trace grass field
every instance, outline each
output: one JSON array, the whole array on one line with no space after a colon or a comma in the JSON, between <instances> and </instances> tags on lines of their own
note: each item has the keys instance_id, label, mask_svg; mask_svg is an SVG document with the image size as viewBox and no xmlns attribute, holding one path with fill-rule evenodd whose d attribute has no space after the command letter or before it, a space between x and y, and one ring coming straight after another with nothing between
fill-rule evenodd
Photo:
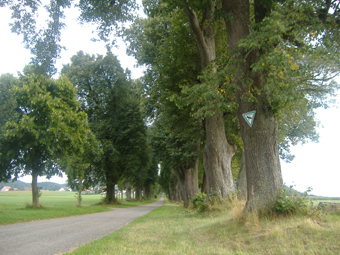
<instances>
[{"instance_id":1,"label":"grass field","mask_svg":"<svg viewBox=\"0 0 340 255\"><path fill-rule=\"evenodd\" d=\"M93 213L111 210L111 208L124 208L134 206L136 206L155 201L156 200L139 202L128 202L124 201L124 203L120 205L98 205L102 200L103 196L99 194L97 195L82 195L82 207L76 207L77 201L75 197L75 192L55 192L51 191L47 192L43 192L40 198L40 204L44 207L40 208L31 208L25 206L32 203L32 195L31 191L9 191L7 192L0 192L0 225L29 221L54 218Z\"/></svg>"},{"instance_id":2,"label":"grass field","mask_svg":"<svg viewBox=\"0 0 340 255\"><path fill-rule=\"evenodd\" d=\"M309 254L340 254L340 215L325 215L319 218L315 217L309 218L298 216L282 218L277 218L273 220L265 219L258 220L250 219L245 223L230 220L239 212L240 206L222 206L215 211L199 214L195 212L188 213L182 209L181 205L174 204L166 200L165 205L142 217L109 235L79 248L70 254L191 254Z\"/></svg>"}]
</instances>

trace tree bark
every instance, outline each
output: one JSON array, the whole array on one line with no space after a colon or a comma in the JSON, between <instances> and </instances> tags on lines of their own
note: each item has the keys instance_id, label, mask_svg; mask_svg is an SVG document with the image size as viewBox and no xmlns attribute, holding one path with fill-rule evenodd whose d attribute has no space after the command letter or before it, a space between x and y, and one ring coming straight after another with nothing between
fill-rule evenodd
<instances>
[{"instance_id":1,"label":"tree bark","mask_svg":"<svg viewBox=\"0 0 340 255\"><path fill-rule=\"evenodd\" d=\"M225 134L225 129L223 117L223 113L219 113L212 116L206 118L206 143L204 153L204 162L207 185L207 195L211 192L216 195L219 200L228 199L232 199L232 191L234 191L234 187L231 168L231 161L236 151L236 146L233 146L228 143Z\"/></svg>"},{"instance_id":2,"label":"tree bark","mask_svg":"<svg viewBox=\"0 0 340 255\"><path fill-rule=\"evenodd\" d=\"M83 180L79 180L78 193L78 206L81 206L82 198L81 194L82 192L82 184Z\"/></svg>"},{"instance_id":3,"label":"tree bark","mask_svg":"<svg viewBox=\"0 0 340 255\"><path fill-rule=\"evenodd\" d=\"M238 199L241 200L246 200L247 198L247 186L246 173L245 154L243 151L242 154L240 166L239 172L237 180Z\"/></svg>"},{"instance_id":4,"label":"tree bark","mask_svg":"<svg viewBox=\"0 0 340 255\"><path fill-rule=\"evenodd\" d=\"M206 137L206 143L204 151L204 162L207 185L207 200L209 197L209 193L212 192L216 195L219 200L230 199L234 189L231 171L231 160L234 155L235 148L228 143L225 134L225 127L222 113L218 113L205 119ZM185 8L185 13L189 21L190 26L196 41L200 56L202 69L206 69L216 57L215 48L214 18L213 14L215 10L215 4L213 0L210 8L203 13L204 18L201 25L199 21L196 12L189 7ZM213 72L217 72L215 68Z\"/></svg>"},{"instance_id":5,"label":"tree bark","mask_svg":"<svg viewBox=\"0 0 340 255\"><path fill-rule=\"evenodd\" d=\"M198 170L199 158L197 157L188 164L184 166L176 167L174 168L174 172L177 178L177 182L179 185L181 192L182 197L184 204L184 206L187 206L189 201L193 198L194 198L197 193L199 193L198 180ZM198 152L200 149L200 140L198 139L194 149L195 152Z\"/></svg>"},{"instance_id":6,"label":"tree bark","mask_svg":"<svg viewBox=\"0 0 340 255\"><path fill-rule=\"evenodd\" d=\"M246 173L247 185L247 196L246 211L257 211L267 208L276 198L283 184L282 176L279 157L279 153L277 141L277 137L278 125L274 114L270 111L265 111L261 105L256 105L259 107L252 108L256 110L256 118L251 129L245 122L241 126L241 132L245 150ZM242 121L242 120L239 115L239 120Z\"/></svg>"},{"instance_id":7,"label":"tree bark","mask_svg":"<svg viewBox=\"0 0 340 255\"><path fill-rule=\"evenodd\" d=\"M204 171L203 178L203 179L201 191L203 193L207 193L207 186L206 175Z\"/></svg>"},{"instance_id":8,"label":"tree bark","mask_svg":"<svg viewBox=\"0 0 340 255\"><path fill-rule=\"evenodd\" d=\"M114 203L116 202L115 193L115 184L113 183L109 183L111 184L107 184L107 191L105 201L105 203L112 204L110 203Z\"/></svg>"},{"instance_id":9,"label":"tree bark","mask_svg":"<svg viewBox=\"0 0 340 255\"><path fill-rule=\"evenodd\" d=\"M141 202L142 195L141 194L141 188L139 183L137 182L135 186L135 199L139 202Z\"/></svg>"},{"instance_id":10,"label":"tree bark","mask_svg":"<svg viewBox=\"0 0 340 255\"><path fill-rule=\"evenodd\" d=\"M259 211L268 207L276 197L283 184L278 151L277 138L277 122L274 114L265 96L264 87L266 80L266 73L252 72L251 66L258 61L261 55L261 51L257 50L250 52L239 54L242 49L238 49L237 44L240 40L244 39L249 35L250 27L249 0L222 0L222 10L228 18L225 22L228 35L228 39L230 55L234 60L245 60L237 65L234 81L237 87L236 93L238 105L238 118L240 123L242 140L244 144L244 148L246 168L247 190L247 199L245 211ZM257 102L248 102L242 99L244 93L249 90L245 82L246 78L252 79L251 86L262 92L257 98ZM254 110L257 112L251 128L244 120L242 114ZM255 1L255 5L262 5L261 1ZM257 10L266 9L255 6Z\"/></svg>"},{"instance_id":11,"label":"tree bark","mask_svg":"<svg viewBox=\"0 0 340 255\"><path fill-rule=\"evenodd\" d=\"M38 208L40 206L39 201L39 191L37 186L37 182L38 172L33 169L32 172L32 202L32 206L36 208Z\"/></svg>"},{"instance_id":12,"label":"tree bark","mask_svg":"<svg viewBox=\"0 0 340 255\"><path fill-rule=\"evenodd\" d=\"M169 182L169 200L173 200L173 193L171 187L171 182Z\"/></svg>"}]
</instances>

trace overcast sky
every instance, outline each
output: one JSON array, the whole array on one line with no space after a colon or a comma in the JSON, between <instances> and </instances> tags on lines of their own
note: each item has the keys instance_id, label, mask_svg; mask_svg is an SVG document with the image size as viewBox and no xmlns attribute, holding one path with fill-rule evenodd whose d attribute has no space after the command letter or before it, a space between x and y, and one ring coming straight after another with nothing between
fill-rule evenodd
<instances>
[{"instance_id":1,"label":"overcast sky","mask_svg":"<svg viewBox=\"0 0 340 255\"><path fill-rule=\"evenodd\" d=\"M336 196L340 197L340 171L338 156L340 160L339 152L340 136L338 132L340 123L340 109L336 108L322 109L317 110L317 117L321 122L323 128L319 129L320 137L320 143L310 143L303 145L299 145L292 148L292 153L296 156L292 163L288 164L282 162L282 172L284 182L288 185L295 184L297 190L304 191L309 187L313 188L312 194L326 196ZM90 41L93 36L94 27L88 25L83 27L77 24L76 20L78 16L77 10L73 9L66 11L67 23L67 29L62 32L62 45L66 46L67 50L62 52L61 57L57 62L58 71L61 70L62 64L66 64L70 62L70 58L80 50L90 54L105 54L106 51L104 43ZM15 74L21 71L25 65L29 63L31 56L29 50L24 48L21 37L11 33L8 24L10 21L10 13L8 9L4 8L0 8L0 74L7 73ZM113 48L113 53L117 55L123 68L129 68L132 72L133 79L142 76L142 70L134 68L135 60L125 54L124 43L120 43L120 49ZM66 177L62 178L52 177L51 181L61 183L66 182ZM27 182L31 182L31 177L27 176L19 180ZM38 182L46 181L44 177L39 177Z\"/></svg>"}]
</instances>

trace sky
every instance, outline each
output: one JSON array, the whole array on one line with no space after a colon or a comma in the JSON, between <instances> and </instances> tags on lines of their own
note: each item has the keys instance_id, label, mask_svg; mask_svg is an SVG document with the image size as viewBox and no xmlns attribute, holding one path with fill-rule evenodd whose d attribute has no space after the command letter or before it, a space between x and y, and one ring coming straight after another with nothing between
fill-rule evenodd
<instances>
[{"instance_id":1,"label":"sky","mask_svg":"<svg viewBox=\"0 0 340 255\"><path fill-rule=\"evenodd\" d=\"M309 187L313 188L312 194L324 196L340 197L340 159L339 150L340 140L339 130L340 120L340 109L336 107L325 109L318 109L316 117L320 122L322 127L318 129L320 136L319 143L309 143L292 147L291 151L295 156L293 162L288 164L282 161L281 165L284 184L295 185L296 190L304 191ZM75 9L65 11L67 28L62 31L62 39L61 44L66 46L67 50L62 51L61 58L57 61L56 66L59 72L64 64L70 63L70 58L80 50L90 54L100 54L105 55L106 51L104 43L91 41L95 27L88 25L80 26L76 21L79 14ZM21 37L10 32L10 11L5 8L0 8L0 75L4 73L11 73L15 75L23 70L24 66L30 62L30 54L29 50L25 49ZM139 78L142 74L142 68L134 68L136 62L133 57L130 57L125 54L124 42L119 42L119 48L112 48L113 53L117 55L123 68L131 69L133 78ZM43 177L38 177L38 182L48 181L60 183L65 183L67 179L65 175L63 178L57 177L53 177L49 180ZM27 176L19 179L25 182L31 183L31 177ZM340 101L340 96L338 96L336 106Z\"/></svg>"}]
</instances>

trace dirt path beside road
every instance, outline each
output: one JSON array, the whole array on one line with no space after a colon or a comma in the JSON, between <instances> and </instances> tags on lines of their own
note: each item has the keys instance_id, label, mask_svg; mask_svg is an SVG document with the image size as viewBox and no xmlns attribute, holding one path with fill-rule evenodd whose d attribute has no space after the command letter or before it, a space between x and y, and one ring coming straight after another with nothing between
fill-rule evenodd
<instances>
[{"instance_id":1,"label":"dirt path beside road","mask_svg":"<svg viewBox=\"0 0 340 255\"><path fill-rule=\"evenodd\" d=\"M100 238L116 230L138 218L148 213L164 204L164 196L161 199L153 203L145 205L123 209L114 209L113 211L84 215L53 219L22 223L0 226L0 254L23 255L46 255L61 254L67 252L71 249Z\"/></svg>"}]
</instances>

